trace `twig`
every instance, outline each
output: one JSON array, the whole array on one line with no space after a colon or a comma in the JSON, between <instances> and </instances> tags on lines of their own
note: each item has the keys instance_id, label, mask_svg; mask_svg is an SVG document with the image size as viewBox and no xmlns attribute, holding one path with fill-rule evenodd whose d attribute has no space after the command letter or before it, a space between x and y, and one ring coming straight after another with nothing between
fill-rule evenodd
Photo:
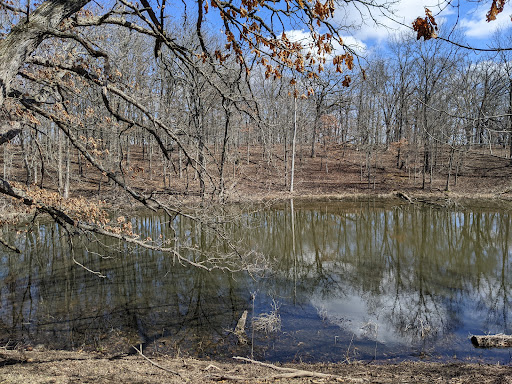
<instances>
[{"instance_id":1,"label":"twig","mask_svg":"<svg viewBox=\"0 0 512 384\"><path fill-rule=\"evenodd\" d=\"M21 250L14 246L10 244L2 238L0 238L0 244L4 245L7 248L17 253L21 253Z\"/></svg>"},{"instance_id":2,"label":"twig","mask_svg":"<svg viewBox=\"0 0 512 384\"><path fill-rule=\"evenodd\" d=\"M106 278L106 276L101 273L102 272L92 270L87 267L76 260L73 255L72 260L73 262L88 272L93 274L99 277L100 278Z\"/></svg>"},{"instance_id":3,"label":"twig","mask_svg":"<svg viewBox=\"0 0 512 384\"><path fill-rule=\"evenodd\" d=\"M183 377L180 373L161 366L153 361L147 357L142 353L142 346L139 351L138 347L132 346L138 353L141 356L153 365L165 371L173 374L178 376L183 380L188 382L189 381L188 379Z\"/></svg>"},{"instance_id":4,"label":"twig","mask_svg":"<svg viewBox=\"0 0 512 384\"><path fill-rule=\"evenodd\" d=\"M79 262L75 259L74 252L73 244L70 237L69 238L69 244L71 252L72 260L73 262L87 271L101 278L106 278L106 276L102 274L102 273L98 271L94 271L88 268L84 265Z\"/></svg>"},{"instance_id":5,"label":"twig","mask_svg":"<svg viewBox=\"0 0 512 384\"><path fill-rule=\"evenodd\" d=\"M355 334L352 334L352 337L346 353L346 357L345 361L349 363L350 363L350 358L349 353L350 355L350 349L352 345L354 338Z\"/></svg>"},{"instance_id":6,"label":"twig","mask_svg":"<svg viewBox=\"0 0 512 384\"><path fill-rule=\"evenodd\" d=\"M248 378L235 376L227 375L215 375L211 376L211 378L216 381L222 381L226 380L237 381L245 381L249 380Z\"/></svg>"},{"instance_id":7,"label":"twig","mask_svg":"<svg viewBox=\"0 0 512 384\"><path fill-rule=\"evenodd\" d=\"M211 364L205 368L204 371L207 371L211 369L221 370L220 368L212 364Z\"/></svg>"}]
</instances>

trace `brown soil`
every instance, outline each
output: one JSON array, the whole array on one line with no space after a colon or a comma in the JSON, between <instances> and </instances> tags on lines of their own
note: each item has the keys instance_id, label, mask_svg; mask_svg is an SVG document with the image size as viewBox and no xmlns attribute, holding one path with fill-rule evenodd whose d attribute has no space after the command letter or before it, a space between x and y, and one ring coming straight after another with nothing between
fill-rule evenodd
<instances>
[{"instance_id":1,"label":"brown soil","mask_svg":"<svg viewBox=\"0 0 512 384\"><path fill-rule=\"evenodd\" d=\"M165 356L153 358L149 361L141 356L111 356L80 352L52 351L0 351L0 383L149 383L200 383L229 382L252 383L432 383L512 383L512 366L466 364L448 364L417 362L377 365L357 362L341 364L290 364L271 366L264 366L244 361L222 362L202 360L174 358ZM276 369L284 367L292 368L292 370L284 371ZM330 375L326 377L321 374Z\"/></svg>"},{"instance_id":2,"label":"brown soil","mask_svg":"<svg viewBox=\"0 0 512 384\"><path fill-rule=\"evenodd\" d=\"M376 150L370 158L368 171L366 154L353 147L332 146L327 149L319 148L318 155L314 158L309 157L306 148L298 152L293 196L304 197L336 197L368 195L388 195L397 191L402 191L410 195L421 196L481 197L485 198L496 197L508 198L512 191L510 181L512 174L512 164L505 151L478 148L456 155L449 172L449 151L440 149L432 175L432 182L428 173L423 186L422 163L422 155L411 150L402 152L402 161L407 154L407 162L403 161L401 167L397 167L397 151L393 148ZM273 166L251 155L249 165L240 163L240 176L230 179L237 184L230 197L239 196L242 200L245 195L274 196L289 197L289 173L287 174L281 157L274 159ZM447 189L448 174L450 174L449 184Z\"/></svg>"},{"instance_id":3,"label":"brown soil","mask_svg":"<svg viewBox=\"0 0 512 384\"><path fill-rule=\"evenodd\" d=\"M282 147L272 148L272 156L262 154L270 151L258 146L251 147L248 158L246 146L230 152L225 168L225 195L228 201L253 201L294 197L301 198L342 198L350 196L389 196L400 190L410 196L453 198L468 197L512 199L512 163L506 150L498 148L476 147L469 150L461 148L455 154L450 168L450 148L439 148L435 163L432 168L432 181L428 173L423 183L422 166L422 152L410 147L401 148L401 165L397 166L397 147L375 149L370 156L353 146L331 145L325 148L319 144L316 157L310 157L310 146L299 147L297 152L294 188L294 194L289 194L290 171L284 160L284 151ZM179 176L177 154L173 154L173 168L167 170L165 179L163 173L164 168L155 156L151 162L143 154L142 148L132 147L130 164L123 163L124 178L129 185L142 192L148 193L152 191L176 198L177 203L190 202L199 197L199 178L191 166L183 167ZM77 163L72 161L71 195L106 200L108 205L126 206L126 199L119 199L123 194L102 175L90 167L83 167L80 177ZM9 169L8 179L23 182L27 179L21 149L15 145L9 144L14 157L13 164ZM209 164L207 168L210 176L206 178L206 192L218 191L218 165ZM57 191L57 175L55 166L45 165L44 188ZM4 155L0 152L0 164ZM446 183L450 174L448 189Z\"/></svg>"}]
</instances>

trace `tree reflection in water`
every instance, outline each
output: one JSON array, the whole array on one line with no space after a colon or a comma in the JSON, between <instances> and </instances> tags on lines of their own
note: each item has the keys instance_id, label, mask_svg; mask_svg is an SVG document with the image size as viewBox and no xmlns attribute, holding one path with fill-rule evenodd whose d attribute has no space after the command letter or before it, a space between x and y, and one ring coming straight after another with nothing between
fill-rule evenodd
<instances>
[{"instance_id":1,"label":"tree reflection in water","mask_svg":"<svg viewBox=\"0 0 512 384\"><path fill-rule=\"evenodd\" d=\"M470 333L512 333L508 321L510 306L510 213L506 211L471 209L452 210L408 205L386 206L377 202L302 204L290 205L243 214L239 221L226 224L236 238L246 246L273 256L272 268L262 277L241 273L209 272L179 265L166 255L134 248L100 238L73 239L73 253L78 262L106 276L101 278L77 266L70 256L71 249L66 237L55 224L38 223L17 246L24 251L21 255L4 252L0 259L0 341L2 345L20 343L42 343L54 348L84 348L128 352L131 345L142 344L148 351L229 357L233 354L250 354L251 345L240 345L230 332L245 309L249 311L248 327L251 317L269 311L273 300L279 301L282 329L279 335L255 335L255 358L341 361L349 356L364 359L409 358L419 356L457 357L509 362L509 350L491 351L474 349L467 338ZM191 249L200 249L199 257L215 254L224 247L199 225L182 219L168 222L164 215L152 214L133 219L133 226L144 236L169 238L170 226ZM257 292L253 314L251 295Z\"/></svg>"}]
</instances>

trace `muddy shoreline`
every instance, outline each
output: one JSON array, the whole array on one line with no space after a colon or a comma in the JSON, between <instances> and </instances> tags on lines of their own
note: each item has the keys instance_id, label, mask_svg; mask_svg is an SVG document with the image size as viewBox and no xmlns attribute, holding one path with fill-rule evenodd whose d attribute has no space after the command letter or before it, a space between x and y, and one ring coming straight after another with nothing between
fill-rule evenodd
<instances>
[{"instance_id":1,"label":"muddy shoreline","mask_svg":"<svg viewBox=\"0 0 512 384\"><path fill-rule=\"evenodd\" d=\"M140 355L108 355L97 353L53 351L0 350L0 383L7 383L146 383L150 384L171 383L207 383L228 382L251 383L372 383L512 383L512 366L456 363L406 362L395 364L385 364L365 363L356 361L339 364L324 363L310 364L264 364L235 359L231 362L172 357L168 356L145 357Z\"/></svg>"}]
</instances>

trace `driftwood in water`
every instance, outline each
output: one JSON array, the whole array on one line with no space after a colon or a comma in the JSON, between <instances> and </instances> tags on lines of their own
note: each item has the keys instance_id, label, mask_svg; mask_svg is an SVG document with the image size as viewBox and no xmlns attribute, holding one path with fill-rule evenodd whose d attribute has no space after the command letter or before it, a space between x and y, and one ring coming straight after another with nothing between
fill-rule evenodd
<instances>
[{"instance_id":1,"label":"driftwood in water","mask_svg":"<svg viewBox=\"0 0 512 384\"><path fill-rule=\"evenodd\" d=\"M491 335L475 336L475 335L471 337L471 341L476 347L487 348L503 348L512 347L512 335L497 334L495 335Z\"/></svg>"},{"instance_id":2,"label":"driftwood in water","mask_svg":"<svg viewBox=\"0 0 512 384\"><path fill-rule=\"evenodd\" d=\"M397 197L401 198L401 199L405 200L410 203L413 203L412 199L409 196L402 192L397 192Z\"/></svg>"},{"instance_id":3,"label":"driftwood in water","mask_svg":"<svg viewBox=\"0 0 512 384\"><path fill-rule=\"evenodd\" d=\"M247 344L248 340L247 341L245 329L247 318L248 312L249 311L245 310L238 321L234 331L233 332L238 338L240 344Z\"/></svg>"}]
</instances>

